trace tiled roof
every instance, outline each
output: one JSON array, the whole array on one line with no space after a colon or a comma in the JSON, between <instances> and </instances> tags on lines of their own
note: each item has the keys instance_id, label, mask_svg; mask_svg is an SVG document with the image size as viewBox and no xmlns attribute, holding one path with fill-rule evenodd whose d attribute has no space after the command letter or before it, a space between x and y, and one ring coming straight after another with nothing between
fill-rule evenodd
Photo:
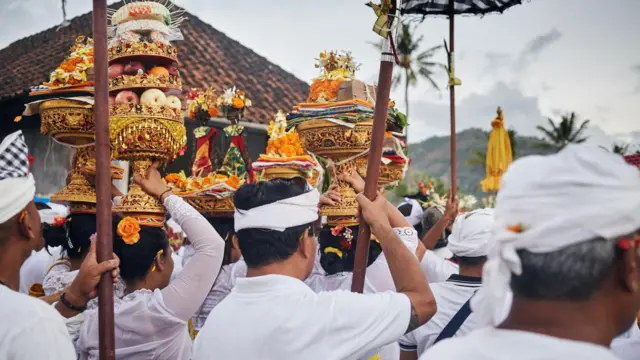
<instances>
[{"instance_id":1,"label":"tiled roof","mask_svg":"<svg viewBox=\"0 0 640 360\"><path fill-rule=\"evenodd\" d=\"M174 43L178 51L182 81L186 87L197 87L212 86L219 92L233 85L244 90L253 103L253 107L248 110L245 117L248 122L268 123L279 109L286 110L306 99L309 91L309 85L201 20L192 14L186 13L188 19L180 26L185 39ZM4 70L0 73L0 97L9 96L47 80L50 72L54 70L68 53L69 49L78 35L90 36L92 32L91 12L71 19L70 25L59 30L52 28L15 42L0 51L0 62ZM122 2L108 6L114 8L122 7Z\"/></svg>"},{"instance_id":2,"label":"tiled roof","mask_svg":"<svg viewBox=\"0 0 640 360\"><path fill-rule=\"evenodd\" d=\"M625 161L631 165L637 166L640 167L640 154L635 154L631 155L628 155L624 156Z\"/></svg>"}]
</instances>

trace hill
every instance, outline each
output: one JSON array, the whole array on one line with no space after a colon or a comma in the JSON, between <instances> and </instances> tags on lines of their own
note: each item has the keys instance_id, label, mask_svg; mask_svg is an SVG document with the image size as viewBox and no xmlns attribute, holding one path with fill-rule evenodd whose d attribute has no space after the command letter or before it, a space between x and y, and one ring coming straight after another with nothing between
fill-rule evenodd
<instances>
[{"instance_id":1,"label":"hill","mask_svg":"<svg viewBox=\"0 0 640 360\"><path fill-rule=\"evenodd\" d=\"M475 128L471 128L458 133L456 146L457 152L457 175L459 190L464 193L470 193L479 198L483 195L479 183L485 176L485 170L484 166L465 165L472 156L474 151L486 151L489 132ZM450 180L450 136L437 136L409 146L409 152L412 162L408 173L424 173L432 177L441 179L448 184ZM516 158L528 155L545 153L546 151L540 148L541 139L516 135L515 150Z\"/></svg>"}]
</instances>

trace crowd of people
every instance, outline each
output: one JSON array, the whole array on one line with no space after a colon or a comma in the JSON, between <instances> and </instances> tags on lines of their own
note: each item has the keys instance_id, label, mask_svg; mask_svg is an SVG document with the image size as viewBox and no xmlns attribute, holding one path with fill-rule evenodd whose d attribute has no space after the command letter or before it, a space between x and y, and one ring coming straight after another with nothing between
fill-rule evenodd
<instances>
[{"instance_id":1,"label":"crowd of people","mask_svg":"<svg viewBox=\"0 0 640 360\"><path fill-rule=\"evenodd\" d=\"M160 198L173 222L188 235L179 270L165 229L140 225L133 218L114 215L113 260L97 263L95 251L95 215L68 215L62 220L34 201L35 182L28 168L28 150L20 131L4 138L0 150L0 359L98 359L100 338L96 288L103 273L109 273L114 282L115 354L119 360L152 359L193 360L216 359L383 359L640 359L640 331L637 318L640 302L640 172L617 155L585 144L570 145L554 155L524 157L514 162L503 177L495 207L459 213L457 201L451 195L445 208L435 207L424 210L421 202L411 198L396 207L379 194L373 201L362 195L364 181L356 174L341 177L358 192L359 216L371 227L372 239L358 239L358 231L324 227L318 206L339 204L342 200L336 191L321 194L300 178L271 180L242 186L234 196L236 212L233 219L208 219L167 189L156 166L152 166L145 177L136 174L133 179L147 194ZM357 241L371 241L363 294L350 292ZM348 238L351 250L337 244ZM30 285L41 281L42 290Z\"/></svg>"}]
</instances>

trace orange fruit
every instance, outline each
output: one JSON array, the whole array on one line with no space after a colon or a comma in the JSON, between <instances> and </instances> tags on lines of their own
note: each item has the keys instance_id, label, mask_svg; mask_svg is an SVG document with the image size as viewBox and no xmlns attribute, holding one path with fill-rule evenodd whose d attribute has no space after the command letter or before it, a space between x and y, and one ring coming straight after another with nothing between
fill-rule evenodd
<instances>
[{"instance_id":1,"label":"orange fruit","mask_svg":"<svg viewBox=\"0 0 640 360\"><path fill-rule=\"evenodd\" d=\"M156 66L149 70L149 74L155 75L159 77L169 77L169 73L167 69L164 67L160 66Z\"/></svg>"}]
</instances>

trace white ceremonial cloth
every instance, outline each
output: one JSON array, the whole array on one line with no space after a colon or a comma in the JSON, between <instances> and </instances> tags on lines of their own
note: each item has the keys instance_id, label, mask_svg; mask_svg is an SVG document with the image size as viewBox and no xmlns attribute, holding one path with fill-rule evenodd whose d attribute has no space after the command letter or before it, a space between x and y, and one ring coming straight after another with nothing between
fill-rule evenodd
<instances>
[{"instance_id":1,"label":"white ceremonial cloth","mask_svg":"<svg viewBox=\"0 0 640 360\"><path fill-rule=\"evenodd\" d=\"M403 202L398 205L398 208L404 205L408 204L412 205L412 209L410 215L404 218L413 226L419 225L422 221L423 209L421 204L415 199L405 198Z\"/></svg>"},{"instance_id":2,"label":"white ceremonial cloth","mask_svg":"<svg viewBox=\"0 0 640 360\"><path fill-rule=\"evenodd\" d=\"M432 347L435 341L446 326L461 308L475 293L481 287L481 279L476 277L470 277L457 275L453 275L444 282L437 283L429 285L437 304L437 312L428 322L411 332L402 337L399 341L401 351L416 352L418 356L424 353L428 348ZM455 334L454 337L463 336L478 328L479 324L476 320L477 315L472 313L465 321Z\"/></svg>"},{"instance_id":3,"label":"white ceremonial cloth","mask_svg":"<svg viewBox=\"0 0 640 360\"><path fill-rule=\"evenodd\" d=\"M426 351L419 359L424 360L442 359L451 360L554 360L558 359L603 360L619 360L608 348L590 343L567 340L529 332L491 328L483 328L472 332L464 337L458 337L442 341Z\"/></svg>"},{"instance_id":4,"label":"white ceremonial cloth","mask_svg":"<svg viewBox=\"0 0 640 360\"><path fill-rule=\"evenodd\" d=\"M268 229L278 231L283 231L288 228L311 223L318 219L318 207L320 195L315 188L301 195L281 200L268 204L247 210L236 209L234 216L234 226L236 232L240 230L249 228L260 229Z\"/></svg>"},{"instance_id":5,"label":"white ceremonial cloth","mask_svg":"<svg viewBox=\"0 0 640 360\"><path fill-rule=\"evenodd\" d=\"M410 301L406 295L392 292L372 294L361 294L344 291L337 291L316 293L301 281L291 277L279 275L268 275L248 278L239 278L234 289L212 312L196 338L193 350L193 360L208 360L214 357L218 360L253 359L276 359L280 360L299 359L311 360L346 359L356 359L369 351L395 341L407 330L410 314Z\"/></svg>"},{"instance_id":6,"label":"white ceremonial cloth","mask_svg":"<svg viewBox=\"0 0 640 360\"><path fill-rule=\"evenodd\" d=\"M635 320L633 324L628 331L613 339L611 346L612 352L622 360L638 360L640 357L640 327L639 329L638 324Z\"/></svg>"},{"instance_id":7,"label":"white ceremonial cloth","mask_svg":"<svg viewBox=\"0 0 640 360\"><path fill-rule=\"evenodd\" d=\"M601 148L584 144L571 144L556 154L545 156L528 156L515 161L508 169L502 178L501 187L497 196L494 225L491 234L496 244L490 252L483 271L484 286L473 299L471 308L484 316L483 322L489 325L496 325L500 320L512 273L520 275L522 268L516 250L523 249L538 253L552 252L571 245L597 238L613 239L632 233L640 228L640 175L637 168L627 164L621 156L609 152ZM606 204L607 211L602 212L602 204ZM512 227L519 227L521 231L514 231Z\"/></svg>"},{"instance_id":8,"label":"white ceremonial cloth","mask_svg":"<svg viewBox=\"0 0 640 360\"><path fill-rule=\"evenodd\" d=\"M15 360L47 359L52 360L76 360L76 354L63 319L55 309L44 302L40 300L14 291L0 284L0 359Z\"/></svg>"},{"instance_id":9,"label":"white ceremonial cloth","mask_svg":"<svg viewBox=\"0 0 640 360\"><path fill-rule=\"evenodd\" d=\"M455 255L465 257L472 257L487 256L492 243L490 233L494 220L494 213L493 209L485 208L487 209L480 209L461 214L456 218L453 225L451 234L448 238L448 249Z\"/></svg>"}]
</instances>

